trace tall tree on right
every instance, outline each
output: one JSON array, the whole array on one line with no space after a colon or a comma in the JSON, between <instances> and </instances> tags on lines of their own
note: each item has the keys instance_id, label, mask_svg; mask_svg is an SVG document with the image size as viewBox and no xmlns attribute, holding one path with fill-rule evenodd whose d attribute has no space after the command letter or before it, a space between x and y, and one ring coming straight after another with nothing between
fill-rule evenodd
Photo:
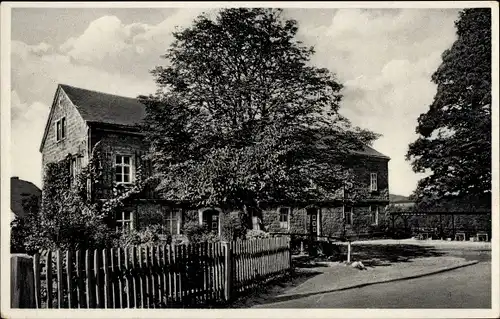
<instances>
[{"instance_id":1,"label":"tall tree on right","mask_svg":"<svg viewBox=\"0 0 500 319\"><path fill-rule=\"evenodd\" d=\"M488 205L491 194L491 12L489 8L462 9L455 23L457 39L452 46L442 54L442 63L432 76L432 80L437 86L437 92L428 111L419 117L416 131L419 135L418 139L409 145L407 160L412 160L412 167L415 172L430 172L429 176L420 180L415 193L418 204L427 206L439 202L467 202L472 208L483 203Z\"/></svg>"}]
</instances>

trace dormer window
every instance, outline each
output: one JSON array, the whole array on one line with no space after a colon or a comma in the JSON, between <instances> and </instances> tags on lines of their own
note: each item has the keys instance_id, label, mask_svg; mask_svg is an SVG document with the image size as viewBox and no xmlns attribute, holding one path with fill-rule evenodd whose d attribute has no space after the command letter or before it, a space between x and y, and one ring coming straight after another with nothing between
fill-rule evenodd
<instances>
[{"instance_id":1,"label":"dormer window","mask_svg":"<svg viewBox=\"0 0 500 319\"><path fill-rule=\"evenodd\" d=\"M56 142L58 142L66 137L66 126L65 117L63 117L55 122L55 130Z\"/></svg>"}]
</instances>

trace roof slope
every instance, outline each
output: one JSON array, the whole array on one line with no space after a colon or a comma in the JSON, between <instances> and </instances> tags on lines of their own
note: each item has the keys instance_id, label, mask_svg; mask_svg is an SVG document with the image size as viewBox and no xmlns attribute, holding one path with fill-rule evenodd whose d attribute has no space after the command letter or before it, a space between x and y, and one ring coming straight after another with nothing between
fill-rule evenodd
<instances>
[{"instance_id":1,"label":"roof slope","mask_svg":"<svg viewBox=\"0 0 500 319\"><path fill-rule=\"evenodd\" d=\"M367 145L364 145L363 149L355 152L357 154L380 158L386 159L390 159L391 158L379 152L373 148Z\"/></svg>"},{"instance_id":2,"label":"roof slope","mask_svg":"<svg viewBox=\"0 0 500 319\"><path fill-rule=\"evenodd\" d=\"M63 84L60 84L60 86L78 110L85 121L118 125L125 126L135 126L141 123L146 115L145 106L135 98L126 97L90 90L75 87Z\"/></svg>"},{"instance_id":3,"label":"roof slope","mask_svg":"<svg viewBox=\"0 0 500 319\"><path fill-rule=\"evenodd\" d=\"M78 110L85 121L90 122L110 124L124 126L136 126L142 122L146 115L145 107L138 99L79 88L63 84L59 85ZM390 159L389 157L379 152L366 144L363 149L355 152L356 154L385 159Z\"/></svg>"}]
</instances>

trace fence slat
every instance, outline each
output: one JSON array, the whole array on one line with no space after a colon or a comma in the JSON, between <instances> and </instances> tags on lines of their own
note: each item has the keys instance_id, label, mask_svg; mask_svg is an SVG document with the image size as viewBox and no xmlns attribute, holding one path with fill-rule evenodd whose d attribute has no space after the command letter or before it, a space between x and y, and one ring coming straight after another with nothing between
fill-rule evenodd
<instances>
[{"instance_id":1,"label":"fence slat","mask_svg":"<svg viewBox=\"0 0 500 319\"><path fill-rule=\"evenodd\" d=\"M66 266L67 286L67 292L68 308L74 308L73 287L73 281L72 277L73 273L73 252L69 249L66 253Z\"/></svg>"},{"instance_id":2,"label":"fence slat","mask_svg":"<svg viewBox=\"0 0 500 319\"><path fill-rule=\"evenodd\" d=\"M203 247L204 253L202 261L204 278L204 291L202 295L202 299L204 303L207 303L209 299L208 297L208 293L210 289L209 280L210 280L209 275L209 262L208 264L209 258L209 247L208 242L204 242Z\"/></svg>"},{"instance_id":3,"label":"fence slat","mask_svg":"<svg viewBox=\"0 0 500 319\"><path fill-rule=\"evenodd\" d=\"M137 247L134 246L130 247L131 270L132 292L132 294L133 304L135 308L138 308L140 303L140 299L142 299L140 295L140 288L138 268L137 255Z\"/></svg>"},{"instance_id":4,"label":"fence slat","mask_svg":"<svg viewBox=\"0 0 500 319\"><path fill-rule=\"evenodd\" d=\"M152 304L152 308L156 308L157 298L157 290L158 284L156 275L154 269L155 269L156 261L156 251L154 246L150 246L150 267L149 271L151 278L151 288Z\"/></svg>"},{"instance_id":5,"label":"fence slat","mask_svg":"<svg viewBox=\"0 0 500 319\"><path fill-rule=\"evenodd\" d=\"M53 289L52 268L52 251L49 250L47 253L46 266L46 275L47 295L47 308L53 308Z\"/></svg>"},{"instance_id":6,"label":"fence slat","mask_svg":"<svg viewBox=\"0 0 500 319\"><path fill-rule=\"evenodd\" d=\"M181 245L180 248L179 253L180 251L179 259L180 263L179 264L180 268L179 277L179 285L180 301L183 305L185 300L185 296L186 280L185 281L186 274L185 261L186 245Z\"/></svg>"},{"instance_id":7,"label":"fence slat","mask_svg":"<svg viewBox=\"0 0 500 319\"><path fill-rule=\"evenodd\" d=\"M132 308L133 306L132 300L133 296L132 291L132 285L133 287L132 279L130 275L130 266L129 262L130 258L130 253L129 249L125 248L124 249L124 266L126 274L125 277L125 291L127 308Z\"/></svg>"},{"instance_id":8,"label":"fence slat","mask_svg":"<svg viewBox=\"0 0 500 319\"><path fill-rule=\"evenodd\" d=\"M111 248L110 251L110 262L111 272L110 274L112 298L112 308L117 309L115 308L120 308L119 301L119 292L120 294L119 285L119 278L118 269L117 262L118 264L117 256L117 252L116 248Z\"/></svg>"},{"instance_id":9,"label":"fence slat","mask_svg":"<svg viewBox=\"0 0 500 319\"><path fill-rule=\"evenodd\" d=\"M40 255L39 253L35 253L33 260L34 281L35 297L35 307L37 308L41 308L41 286L40 273L41 269L40 264Z\"/></svg>"},{"instance_id":10,"label":"fence slat","mask_svg":"<svg viewBox=\"0 0 500 319\"><path fill-rule=\"evenodd\" d=\"M104 303L106 308L112 308L112 294L111 277L110 268L109 270L110 264L110 250L106 249L103 249L103 259L104 281Z\"/></svg>"},{"instance_id":11,"label":"fence slat","mask_svg":"<svg viewBox=\"0 0 500 319\"><path fill-rule=\"evenodd\" d=\"M164 306L165 302L165 283L164 260L164 246L157 246L157 269L156 269L159 282L160 283L159 288L159 303L160 307Z\"/></svg>"},{"instance_id":12,"label":"fence slat","mask_svg":"<svg viewBox=\"0 0 500 319\"><path fill-rule=\"evenodd\" d=\"M171 243L168 247L167 255L168 261L168 273L169 279L168 277L169 283L169 290L170 306L175 300L174 288L173 267L174 263L173 256L174 251L173 253L174 248L173 247Z\"/></svg>"},{"instance_id":13,"label":"fence slat","mask_svg":"<svg viewBox=\"0 0 500 319\"><path fill-rule=\"evenodd\" d=\"M221 242L218 244L219 252L219 298L222 300L224 297L224 293L225 283L224 283L226 267L225 269L225 256L224 254L225 252Z\"/></svg>"},{"instance_id":14,"label":"fence slat","mask_svg":"<svg viewBox=\"0 0 500 319\"><path fill-rule=\"evenodd\" d=\"M169 260L170 247L169 245L165 245L164 247L163 245L163 269L165 285L165 301L167 308L170 304L171 300L171 292L170 271L170 258Z\"/></svg>"},{"instance_id":15,"label":"fence slat","mask_svg":"<svg viewBox=\"0 0 500 319\"><path fill-rule=\"evenodd\" d=\"M95 249L94 254L94 271L96 282L95 280L96 286L95 284L96 296L96 304L97 308L104 308L103 291L103 286L101 274L101 261L102 251Z\"/></svg>"},{"instance_id":16,"label":"fence slat","mask_svg":"<svg viewBox=\"0 0 500 319\"><path fill-rule=\"evenodd\" d=\"M56 262L57 260L56 266L57 280L57 284L58 308L63 308L63 269L62 252L59 248L56 253Z\"/></svg>"},{"instance_id":17,"label":"fence slat","mask_svg":"<svg viewBox=\"0 0 500 319\"><path fill-rule=\"evenodd\" d=\"M125 273L123 255L123 249L118 247L117 252L117 262L118 274L119 276L117 282L118 280L118 287L119 285L118 293L119 291L118 298L118 302L120 306L120 308L125 308L125 304L126 302L124 298L124 282L125 278L124 273Z\"/></svg>"},{"instance_id":18,"label":"fence slat","mask_svg":"<svg viewBox=\"0 0 500 319\"><path fill-rule=\"evenodd\" d=\"M139 299L137 307L139 307L142 309L146 308L145 307L145 303L146 299L145 292L144 271L145 271L143 255L143 250L141 246L139 246L136 250L137 259L138 275L138 285L137 290L138 288Z\"/></svg>"},{"instance_id":19,"label":"fence slat","mask_svg":"<svg viewBox=\"0 0 500 319\"><path fill-rule=\"evenodd\" d=\"M76 267L77 289L77 298L78 308L85 308L85 290L84 277L83 279L84 273L84 263L82 254L82 250L77 250L76 255Z\"/></svg>"},{"instance_id":20,"label":"fence slat","mask_svg":"<svg viewBox=\"0 0 500 319\"><path fill-rule=\"evenodd\" d=\"M87 308L95 308L95 291L93 283L94 279L92 268L92 254L91 250L86 250L86 266L86 288L87 304Z\"/></svg>"}]
</instances>

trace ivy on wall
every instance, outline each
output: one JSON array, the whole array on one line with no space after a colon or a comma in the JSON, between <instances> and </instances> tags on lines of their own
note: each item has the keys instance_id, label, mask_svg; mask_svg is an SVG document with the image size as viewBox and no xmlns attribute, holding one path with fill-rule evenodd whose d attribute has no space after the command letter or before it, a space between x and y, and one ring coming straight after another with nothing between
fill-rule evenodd
<instances>
[{"instance_id":1,"label":"ivy on wall","mask_svg":"<svg viewBox=\"0 0 500 319\"><path fill-rule=\"evenodd\" d=\"M43 249L91 249L115 246L122 242L122 236L109 227L117 211L124 207L128 201L141 192L145 184L140 166L136 171L136 183L128 187L115 187L112 198L102 200L96 199L96 192L103 182L104 175L102 157L97 144L93 151L87 166L80 171L73 181L70 173L71 157L69 156L60 161L48 164L45 169L42 197L42 204L39 213L27 219L25 226L29 234L26 239L25 247L27 252L33 252Z\"/></svg>"}]
</instances>

